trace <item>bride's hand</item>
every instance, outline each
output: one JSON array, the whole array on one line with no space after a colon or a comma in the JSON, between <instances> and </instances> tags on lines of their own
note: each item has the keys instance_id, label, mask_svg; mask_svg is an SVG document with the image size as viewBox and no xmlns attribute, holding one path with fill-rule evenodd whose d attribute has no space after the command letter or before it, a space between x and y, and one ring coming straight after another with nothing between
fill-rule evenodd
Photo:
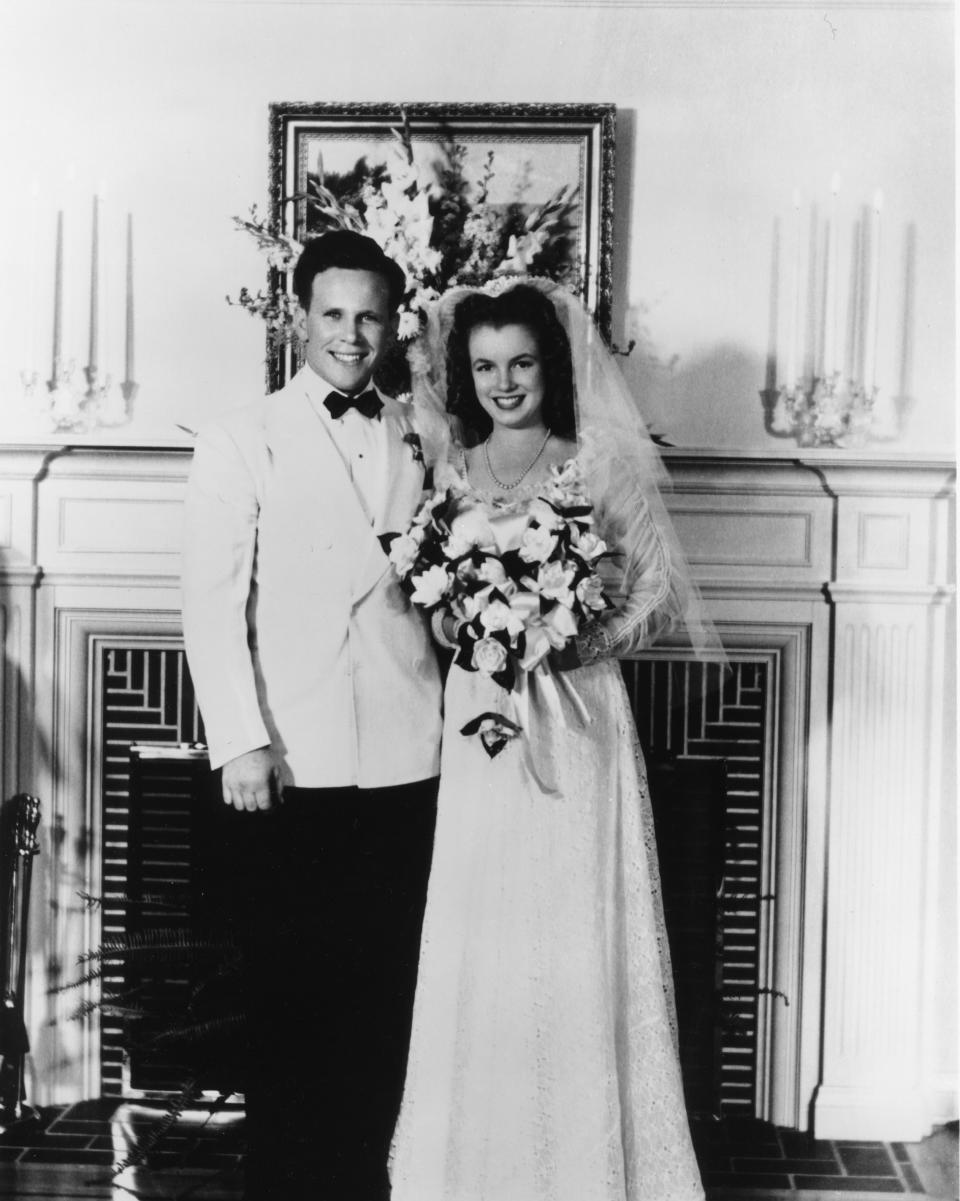
<instances>
[{"instance_id":1,"label":"bride's hand","mask_svg":"<svg viewBox=\"0 0 960 1201\"><path fill-rule=\"evenodd\" d=\"M548 660L553 670L559 672L566 672L577 668L582 665L577 648L576 639L571 638L561 650L552 650L549 655Z\"/></svg>"}]
</instances>

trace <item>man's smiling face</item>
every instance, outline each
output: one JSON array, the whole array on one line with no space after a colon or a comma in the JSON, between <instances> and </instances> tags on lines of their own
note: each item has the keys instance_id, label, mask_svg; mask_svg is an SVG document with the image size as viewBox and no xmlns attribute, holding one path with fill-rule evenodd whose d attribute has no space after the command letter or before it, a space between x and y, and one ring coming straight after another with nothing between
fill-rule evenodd
<instances>
[{"instance_id":1,"label":"man's smiling face","mask_svg":"<svg viewBox=\"0 0 960 1201\"><path fill-rule=\"evenodd\" d=\"M310 310L298 309L295 327L298 334L305 342L306 359L310 367L334 388L347 395L357 395L367 387L375 369L389 346L393 328L387 281L377 273L359 269L329 268L313 277Z\"/></svg>"}]
</instances>

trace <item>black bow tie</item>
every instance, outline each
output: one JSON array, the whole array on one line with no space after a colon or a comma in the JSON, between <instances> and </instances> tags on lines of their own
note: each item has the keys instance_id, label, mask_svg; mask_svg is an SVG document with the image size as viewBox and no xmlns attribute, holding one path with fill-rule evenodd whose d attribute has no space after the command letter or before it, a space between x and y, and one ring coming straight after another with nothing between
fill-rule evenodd
<instances>
[{"instance_id":1,"label":"black bow tie","mask_svg":"<svg viewBox=\"0 0 960 1201\"><path fill-rule=\"evenodd\" d=\"M382 402L376 392L371 388L359 395L352 397L344 395L336 391L330 392L323 402L333 418L338 420L349 408L354 408L362 415L368 418L375 418L380 419L380 412L382 408Z\"/></svg>"}]
</instances>

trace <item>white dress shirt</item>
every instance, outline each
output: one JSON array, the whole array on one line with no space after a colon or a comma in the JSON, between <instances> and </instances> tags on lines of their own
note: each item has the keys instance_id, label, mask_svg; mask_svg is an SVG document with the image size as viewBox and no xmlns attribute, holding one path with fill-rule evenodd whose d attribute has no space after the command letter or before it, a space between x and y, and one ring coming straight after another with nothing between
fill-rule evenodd
<instances>
[{"instance_id":1,"label":"white dress shirt","mask_svg":"<svg viewBox=\"0 0 960 1201\"><path fill-rule=\"evenodd\" d=\"M324 401L331 391L336 391L307 365L312 377L308 386L308 395L330 436L347 469L363 508L371 525L383 502L387 475L387 433L382 419L366 417L354 408L347 409L339 418L334 419Z\"/></svg>"}]
</instances>

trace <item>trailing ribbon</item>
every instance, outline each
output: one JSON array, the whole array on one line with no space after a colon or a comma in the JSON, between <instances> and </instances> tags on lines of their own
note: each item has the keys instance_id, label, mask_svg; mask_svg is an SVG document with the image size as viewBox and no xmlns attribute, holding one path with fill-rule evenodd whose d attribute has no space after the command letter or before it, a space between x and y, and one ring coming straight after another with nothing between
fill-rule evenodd
<instances>
[{"instance_id":1,"label":"trailing ribbon","mask_svg":"<svg viewBox=\"0 0 960 1201\"><path fill-rule=\"evenodd\" d=\"M513 710L511 717L513 723L523 728L525 735L521 740L525 766L532 779L546 796L556 799L560 796L549 761L538 762L538 752L542 742L529 736L532 730L551 721L561 731L567 730L569 726L563 704L564 697L573 709L580 725L592 724L592 718L584 702L566 673L553 673L542 660L530 671L520 671L514 690L507 694L506 704Z\"/></svg>"}]
</instances>

